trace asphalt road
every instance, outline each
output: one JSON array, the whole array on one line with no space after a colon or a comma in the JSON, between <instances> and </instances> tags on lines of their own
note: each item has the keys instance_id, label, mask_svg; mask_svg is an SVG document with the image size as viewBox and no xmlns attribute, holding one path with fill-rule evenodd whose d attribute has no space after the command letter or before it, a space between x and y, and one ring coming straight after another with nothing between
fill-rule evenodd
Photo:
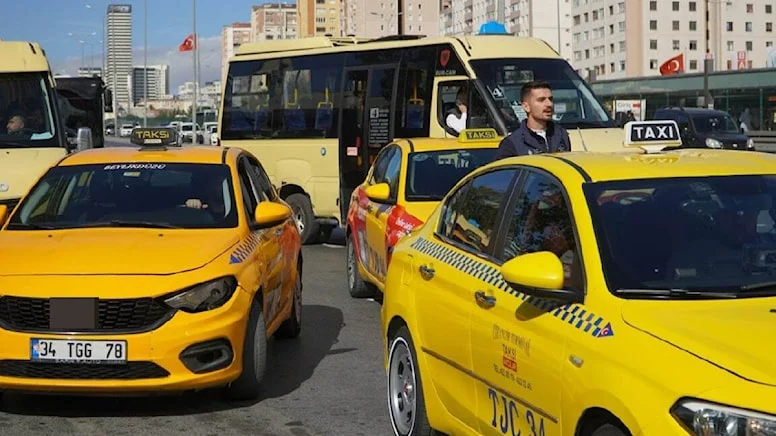
<instances>
[{"instance_id":1,"label":"asphalt road","mask_svg":"<svg viewBox=\"0 0 776 436\"><path fill-rule=\"evenodd\" d=\"M379 436L392 434L387 412L385 375L382 366L379 304L370 300L354 300L349 297L344 270L344 249L340 246L319 245L305 247L303 330L299 339L290 341L271 341L269 345L269 366L261 401L237 404L225 401L217 390L170 397L136 398L112 398L41 396L6 394L0 404L0 433L16 435L123 435L154 434L195 436L246 435L309 436L318 435Z\"/></svg>"}]
</instances>

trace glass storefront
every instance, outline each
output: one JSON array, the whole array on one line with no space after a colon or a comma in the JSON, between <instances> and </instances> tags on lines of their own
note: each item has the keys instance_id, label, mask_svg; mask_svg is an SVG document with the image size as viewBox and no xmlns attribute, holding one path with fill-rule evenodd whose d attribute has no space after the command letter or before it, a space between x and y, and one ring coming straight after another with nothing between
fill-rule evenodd
<instances>
[{"instance_id":1,"label":"glass storefront","mask_svg":"<svg viewBox=\"0 0 776 436\"><path fill-rule=\"evenodd\" d=\"M749 108L752 130L776 131L776 68L752 70L716 72L709 75L709 90L714 99L714 109L726 110L738 123L740 115ZM625 79L593 82L591 86L596 94L604 103L613 116L614 100L646 100L646 120L652 119L656 110L660 108L670 106L703 107L703 73L699 74L684 74L677 76Z\"/></svg>"}]
</instances>

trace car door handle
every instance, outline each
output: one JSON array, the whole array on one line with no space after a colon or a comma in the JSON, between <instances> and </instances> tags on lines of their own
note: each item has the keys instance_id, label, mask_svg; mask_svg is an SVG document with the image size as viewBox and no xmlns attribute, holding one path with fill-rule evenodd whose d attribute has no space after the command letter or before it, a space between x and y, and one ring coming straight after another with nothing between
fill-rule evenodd
<instances>
[{"instance_id":1,"label":"car door handle","mask_svg":"<svg viewBox=\"0 0 776 436\"><path fill-rule=\"evenodd\" d=\"M487 308L493 307L496 303L496 298L490 295L486 295L484 291L478 291L474 293L475 299L479 305L483 306Z\"/></svg>"},{"instance_id":2,"label":"car door handle","mask_svg":"<svg viewBox=\"0 0 776 436\"><path fill-rule=\"evenodd\" d=\"M435 273L434 269L424 264L419 267L419 270L421 275L425 280L429 280L434 277Z\"/></svg>"}]
</instances>

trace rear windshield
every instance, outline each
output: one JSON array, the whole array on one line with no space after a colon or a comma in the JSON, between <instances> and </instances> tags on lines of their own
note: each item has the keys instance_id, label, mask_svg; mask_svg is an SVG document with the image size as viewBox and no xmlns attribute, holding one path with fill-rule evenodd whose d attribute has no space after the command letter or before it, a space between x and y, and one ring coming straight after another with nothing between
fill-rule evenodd
<instances>
[{"instance_id":1,"label":"rear windshield","mask_svg":"<svg viewBox=\"0 0 776 436\"><path fill-rule=\"evenodd\" d=\"M485 148L483 149L453 150L446 150L410 153L408 163L405 196L407 201L440 201L456 183L472 171L495 160L497 148Z\"/></svg>"}]
</instances>

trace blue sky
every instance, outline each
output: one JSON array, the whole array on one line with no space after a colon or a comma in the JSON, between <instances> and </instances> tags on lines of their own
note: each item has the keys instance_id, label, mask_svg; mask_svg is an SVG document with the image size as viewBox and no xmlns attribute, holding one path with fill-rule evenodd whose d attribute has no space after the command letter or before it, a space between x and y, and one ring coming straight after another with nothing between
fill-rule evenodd
<instances>
[{"instance_id":1,"label":"blue sky","mask_svg":"<svg viewBox=\"0 0 776 436\"><path fill-rule=\"evenodd\" d=\"M143 0L118 1L96 0L24 0L4 2L0 16L0 39L38 41L46 51L53 70L57 73L74 74L81 63L82 50L79 41L84 36L96 31L96 36L87 37L86 41L92 43L84 46L85 64L100 65L102 24L109 3L132 4L133 24L133 64L143 65L144 22L143 11ZM175 93L178 85L187 80L193 80L193 63L191 53L177 53L177 47L193 29L193 0L146 0L148 5L148 63L170 63L171 92ZM200 0L196 2L197 14L197 30L201 39L200 65L202 81L218 80L220 75L220 37L222 26L236 21L249 22L251 6L268 2L264 0ZM68 36L69 31L77 36Z\"/></svg>"}]
</instances>

